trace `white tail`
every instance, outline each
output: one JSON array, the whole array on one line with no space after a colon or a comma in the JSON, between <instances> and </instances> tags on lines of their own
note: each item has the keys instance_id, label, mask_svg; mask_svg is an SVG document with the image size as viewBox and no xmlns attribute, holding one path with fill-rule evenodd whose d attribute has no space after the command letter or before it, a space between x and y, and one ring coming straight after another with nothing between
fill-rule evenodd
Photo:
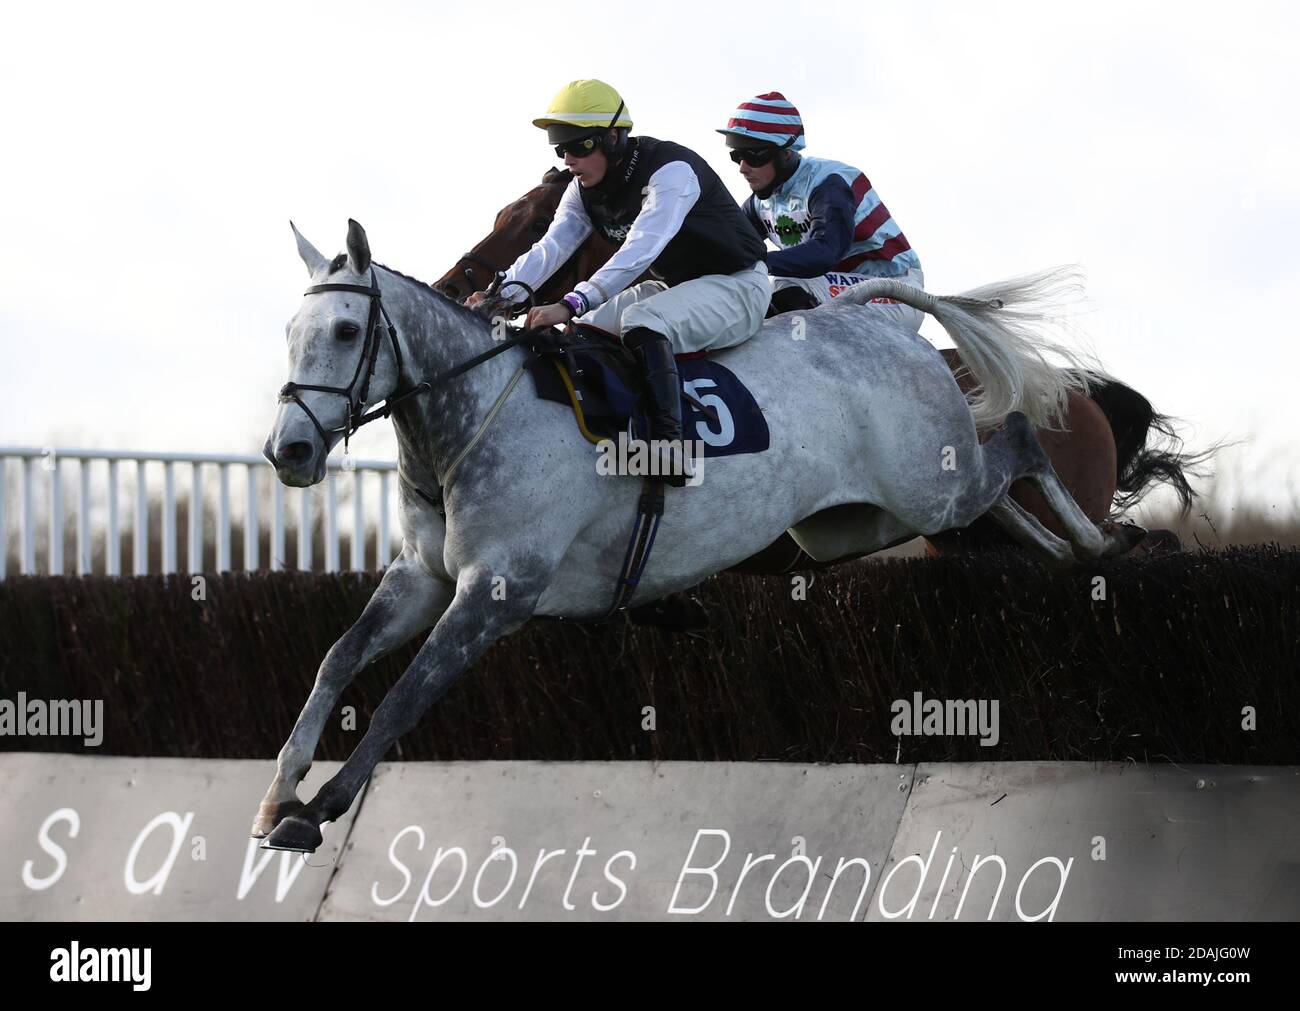
<instances>
[{"instance_id":1,"label":"white tail","mask_svg":"<svg viewBox=\"0 0 1300 1011\"><path fill-rule=\"evenodd\" d=\"M935 296L897 280L879 279L855 285L825 305L862 305L879 296L895 299L935 316L953 340L967 369L978 385L967 398L978 428L996 427L1010 411L1022 411L1036 429L1066 428L1068 394L1072 389L1087 395L1089 376L1104 375L1097 366L1038 333L1042 326L1054 320L1063 294L1080 286L1077 275L1071 268L1054 269L994 283L953 296ZM1064 364L1054 364L1047 355L1056 357Z\"/></svg>"}]
</instances>

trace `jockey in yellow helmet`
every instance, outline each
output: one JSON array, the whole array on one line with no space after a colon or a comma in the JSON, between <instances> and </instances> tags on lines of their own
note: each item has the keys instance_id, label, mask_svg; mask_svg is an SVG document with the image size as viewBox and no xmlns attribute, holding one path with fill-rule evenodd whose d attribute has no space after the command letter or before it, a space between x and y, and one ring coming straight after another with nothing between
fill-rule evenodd
<instances>
[{"instance_id":1,"label":"jockey in yellow helmet","mask_svg":"<svg viewBox=\"0 0 1300 1011\"><path fill-rule=\"evenodd\" d=\"M681 442L680 383L673 354L738 345L755 334L762 324L770 296L764 244L716 173L698 154L680 145L644 136L630 137L632 119L619 93L597 80L578 80L560 89L544 115L534 119L574 176L545 235L510 267L505 277L537 288L571 257L594 230L620 248L606 264L557 303L532 309L526 322L532 327L562 324L573 318L614 335L634 352L646 375L653 440ZM631 283L648 270L659 280ZM484 296L477 292L466 301L473 306ZM522 290L501 286L508 295Z\"/></svg>"}]
</instances>

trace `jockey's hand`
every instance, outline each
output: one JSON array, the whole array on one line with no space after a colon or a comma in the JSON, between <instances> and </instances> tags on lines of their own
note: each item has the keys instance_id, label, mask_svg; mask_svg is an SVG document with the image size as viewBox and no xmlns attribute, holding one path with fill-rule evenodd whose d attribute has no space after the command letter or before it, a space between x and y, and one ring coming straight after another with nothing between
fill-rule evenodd
<instances>
[{"instance_id":1,"label":"jockey's hand","mask_svg":"<svg viewBox=\"0 0 1300 1011\"><path fill-rule=\"evenodd\" d=\"M487 296L486 291L475 291L465 298L464 305L470 308L473 308L480 304Z\"/></svg>"},{"instance_id":2,"label":"jockey's hand","mask_svg":"<svg viewBox=\"0 0 1300 1011\"><path fill-rule=\"evenodd\" d=\"M569 321L573 314L572 308L565 303L561 302L533 308L527 313L526 324L527 329L534 329L563 324Z\"/></svg>"}]
</instances>

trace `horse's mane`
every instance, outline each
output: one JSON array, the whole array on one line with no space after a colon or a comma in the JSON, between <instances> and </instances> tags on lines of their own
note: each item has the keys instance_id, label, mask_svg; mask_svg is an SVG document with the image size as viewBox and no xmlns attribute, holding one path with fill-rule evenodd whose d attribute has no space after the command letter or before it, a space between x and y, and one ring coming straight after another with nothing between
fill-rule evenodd
<instances>
[{"instance_id":1,"label":"horse's mane","mask_svg":"<svg viewBox=\"0 0 1300 1011\"><path fill-rule=\"evenodd\" d=\"M411 283L461 315L465 319L471 319L487 327L487 321L477 312L442 293L427 283L381 263L376 262L376 266Z\"/></svg>"}]
</instances>

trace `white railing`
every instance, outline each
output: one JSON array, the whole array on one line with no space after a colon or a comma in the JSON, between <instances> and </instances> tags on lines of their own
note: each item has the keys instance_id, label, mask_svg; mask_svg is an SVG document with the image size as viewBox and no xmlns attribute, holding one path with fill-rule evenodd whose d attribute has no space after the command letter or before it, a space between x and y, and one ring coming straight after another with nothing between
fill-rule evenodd
<instances>
[{"instance_id":1,"label":"white railing","mask_svg":"<svg viewBox=\"0 0 1300 1011\"><path fill-rule=\"evenodd\" d=\"M64 469L76 461L76 575L91 575L95 533L103 539L102 573L112 576L122 575L122 462L134 465L132 572L138 576L150 572L150 472L162 471L160 554L154 572L202 572L205 543L214 543L215 571L231 570L232 530L232 472L243 476L243 570L286 569L285 489L263 457L241 455L0 446L0 579L7 577L9 536L9 476L12 469L18 473L18 568L22 574L37 574L38 523L35 506L38 487L45 486L46 573L65 573L64 540L65 526ZM397 465L390 461L345 459L330 461L323 490L298 489L296 568L313 569L313 499L324 495L324 569L340 570L340 481L347 477L351 530L348 570L365 570L367 530L374 534L374 568L383 569L393 557L391 480ZM189 468L187 549L183 566L178 552L177 465ZM215 467L218 478L213 542L204 539L204 477ZM265 504L269 504L269 560L260 558L261 518ZM94 471L103 473L102 494L92 496ZM375 519L366 524L367 506Z\"/></svg>"}]
</instances>

